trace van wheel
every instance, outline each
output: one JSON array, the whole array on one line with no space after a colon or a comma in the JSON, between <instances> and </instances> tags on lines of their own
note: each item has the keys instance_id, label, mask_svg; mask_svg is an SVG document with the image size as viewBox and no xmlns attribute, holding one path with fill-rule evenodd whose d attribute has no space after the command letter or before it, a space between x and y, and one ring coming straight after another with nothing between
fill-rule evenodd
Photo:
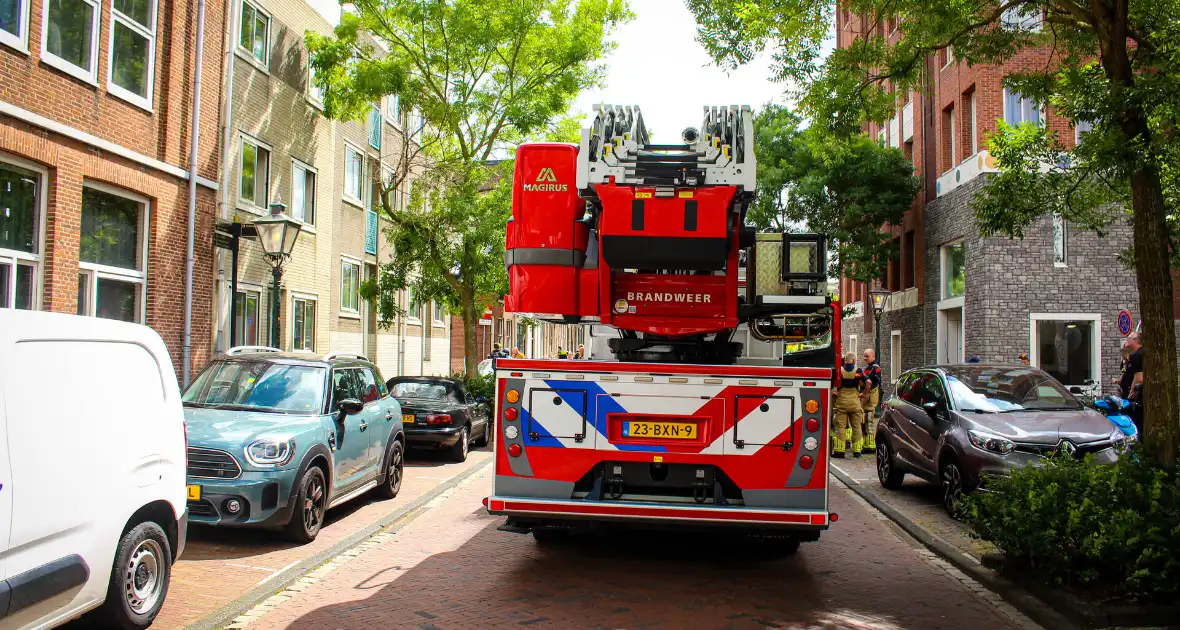
<instances>
[{"instance_id":1,"label":"van wheel","mask_svg":"<svg viewBox=\"0 0 1180 630\"><path fill-rule=\"evenodd\" d=\"M297 485L298 491L292 516L286 527L285 533L292 541L302 544L309 543L315 539L322 527L327 503L326 499L327 489L325 478L321 469L316 466L309 466L300 477Z\"/></svg>"},{"instance_id":2,"label":"van wheel","mask_svg":"<svg viewBox=\"0 0 1180 630\"><path fill-rule=\"evenodd\" d=\"M117 548L105 601L95 614L103 621L102 627L134 630L150 627L162 606L168 590L172 560L170 545L165 533L159 525L151 521L138 524L124 535Z\"/></svg>"},{"instance_id":3,"label":"van wheel","mask_svg":"<svg viewBox=\"0 0 1180 630\"><path fill-rule=\"evenodd\" d=\"M378 488L378 495L385 499L394 499L398 494L402 483L404 463L403 448L400 441L395 440L392 444L388 461L389 462L384 481Z\"/></svg>"},{"instance_id":4,"label":"van wheel","mask_svg":"<svg viewBox=\"0 0 1180 630\"><path fill-rule=\"evenodd\" d=\"M459 438L451 448L451 460L458 462L465 462L469 451L469 440L470 436L468 427L464 426L461 430Z\"/></svg>"}]
</instances>

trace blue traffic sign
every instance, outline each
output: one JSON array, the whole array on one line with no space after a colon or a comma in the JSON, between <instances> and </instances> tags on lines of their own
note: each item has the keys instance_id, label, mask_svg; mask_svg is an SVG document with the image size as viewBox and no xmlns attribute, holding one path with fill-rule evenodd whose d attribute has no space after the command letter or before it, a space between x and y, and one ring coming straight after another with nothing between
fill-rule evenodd
<instances>
[{"instance_id":1,"label":"blue traffic sign","mask_svg":"<svg viewBox=\"0 0 1180 630\"><path fill-rule=\"evenodd\" d=\"M1119 332L1125 336L1130 334L1133 328L1133 324L1131 314L1128 310L1121 310L1118 315L1118 326Z\"/></svg>"}]
</instances>

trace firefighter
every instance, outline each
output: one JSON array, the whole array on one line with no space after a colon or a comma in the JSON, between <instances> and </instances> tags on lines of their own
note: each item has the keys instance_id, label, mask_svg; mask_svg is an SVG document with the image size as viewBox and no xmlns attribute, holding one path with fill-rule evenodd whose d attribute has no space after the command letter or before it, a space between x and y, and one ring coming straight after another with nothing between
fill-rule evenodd
<instances>
[{"instance_id":1,"label":"firefighter","mask_svg":"<svg viewBox=\"0 0 1180 630\"><path fill-rule=\"evenodd\" d=\"M856 366L856 355L850 351L844 355L844 361L837 380L837 393L835 405L835 432L832 456L838 458L845 458L846 432L848 427L852 426L852 449L854 457L861 457L860 449L862 445L861 424L863 417L861 394L865 380L864 372Z\"/></svg>"},{"instance_id":2,"label":"firefighter","mask_svg":"<svg viewBox=\"0 0 1180 630\"><path fill-rule=\"evenodd\" d=\"M880 399L881 369L877 361L875 349L866 349L863 354L866 366L863 371L865 378L865 384L862 396L863 422L863 433L864 447L860 452L864 454L871 454L875 452L875 431L876 427L875 412Z\"/></svg>"}]
</instances>

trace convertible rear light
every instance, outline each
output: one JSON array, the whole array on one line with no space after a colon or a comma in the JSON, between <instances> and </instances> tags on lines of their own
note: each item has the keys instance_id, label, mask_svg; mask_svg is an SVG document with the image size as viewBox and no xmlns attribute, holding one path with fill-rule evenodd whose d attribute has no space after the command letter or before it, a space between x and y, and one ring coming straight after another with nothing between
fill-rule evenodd
<instances>
[{"instance_id":1,"label":"convertible rear light","mask_svg":"<svg viewBox=\"0 0 1180 630\"><path fill-rule=\"evenodd\" d=\"M452 422L452 417L448 414L431 414L426 417L426 421L428 425L450 425Z\"/></svg>"}]
</instances>

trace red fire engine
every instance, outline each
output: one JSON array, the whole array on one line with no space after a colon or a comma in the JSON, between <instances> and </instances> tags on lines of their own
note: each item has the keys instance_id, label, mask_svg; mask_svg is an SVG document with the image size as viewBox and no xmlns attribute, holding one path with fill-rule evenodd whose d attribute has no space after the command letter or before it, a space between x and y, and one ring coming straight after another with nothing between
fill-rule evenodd
<instances>
[{"instance_id":1,"label":"red fire engine","mask_svg":"<svg viewBox=\"0 0 1180 630\"><path fill-rule=\"evenodd\" d=\"M827 293L825 240L818 234L757 234L743 221L756 186L751 108L706 106L702 127L685 129L681 144L652 145L637 107L597 106L591 127L583 130L580 146L550 143L526 144L516 154L512 219L508 222L505 260L511 282L504 309L552 321L613 327L618 337L608 340L614 361L497 359L497 419L493 494L485 500L489 513L508 516L503 528L548 539L582 527L629 526L728 528L780 544L789 553L803 541L813 541L838 517L828 507L828 399L838 355L839 307ZM807 348L785 355L781 365L742 365L742 347L731 335L744 322L753 338ZM739 270L744 267L744 291L739 295Z\"/></svg>"}]
</instances>

